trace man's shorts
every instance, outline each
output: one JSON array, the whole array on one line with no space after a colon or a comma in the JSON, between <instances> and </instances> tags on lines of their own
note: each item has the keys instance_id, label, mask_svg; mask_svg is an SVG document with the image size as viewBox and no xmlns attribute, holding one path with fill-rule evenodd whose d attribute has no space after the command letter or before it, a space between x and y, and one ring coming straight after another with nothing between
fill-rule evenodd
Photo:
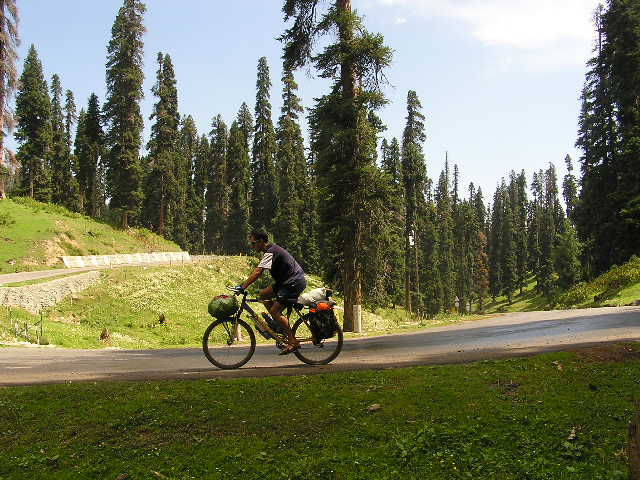
<instances>
[{"instance_id":1,"label":"man's shorts","mask_svg":"<svg viewBox=\"0 0 640 480\"><path fill-rule=\"evenodd\" d=\"M276 300L283 305L288 305L296 303L298 298L306 287L306 279L303 277L292 281L280 286L274 285L273 287Z\"/></svg>"}]
</instances>

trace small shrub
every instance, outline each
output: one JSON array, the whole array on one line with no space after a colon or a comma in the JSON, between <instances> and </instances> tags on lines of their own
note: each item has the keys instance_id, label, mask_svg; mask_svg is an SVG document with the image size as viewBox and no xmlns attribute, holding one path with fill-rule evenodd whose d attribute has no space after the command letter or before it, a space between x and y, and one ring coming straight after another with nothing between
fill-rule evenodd
<instances>
[{"instance_id":1,"label":"small shrub","mask_svg":"<svg viewBox=\"0 0 640 480\"><path fill-rule=\"evenodd\" d=\"M580 282L569 290L558 297L558 304L567 307L582 304L591 300L598 292L592 284L588 284L585 282Z\"/></svg>"},{"instance_id":2,"label":"small shrub","mask_svg":"<svg viewBox=\"0 0 640 480\"><path fill-rule=\"evenodd\" d=\"M9 226L15 223L15 220L13 216L8 212L0 212L0 226Z\"/></svg>"}]
</instances>

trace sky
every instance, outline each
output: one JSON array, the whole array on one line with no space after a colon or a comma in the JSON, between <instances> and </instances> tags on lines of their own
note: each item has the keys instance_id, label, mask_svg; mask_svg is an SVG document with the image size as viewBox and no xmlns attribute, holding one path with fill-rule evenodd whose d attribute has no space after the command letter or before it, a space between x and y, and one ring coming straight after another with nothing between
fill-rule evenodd
<instances>
[{"instance_id":1,"label":"sky","mask_svg":"<svg viewBox=\"0 0 640 480\"><path fill-rule=\"evenodd\" d=\"M353 0L353 6L363 18L367 30L384 35L385 43L394 50L393 62L386 72L389 83L384 90L390 103L378 113L388 128L383 136L400 138L405 124L407 91L415 89L424 109L427 140L424 145L428 176L437 180L446 157L459 168L461 192L471 181L482 188L486 200L490 199L501 178L524 169L530 182L532 173L554 163L561 179L565 172L564 157L571 154L576 170L580 152L574 148L585 67L593 46L592 15L598 0ZM145 19L145 98L141 106L145 120L144 143L148 142L151 109L155 100L150 90L155 80L157 52L171 55L177 79L180 113L194 117L200 133L209 133L212 118L220 113L229 126L243 101L254 111L258 58L266 56L270 69L273 122L277 122L281 105L281 45L276 38L286 29L281 11L283 0L181 0L177 9L171 0L147 0ZM18 69L21 73L28 46L35 44L48 81L54 73L60 76L63 89L73 91L78 108L86 106L89 95L95 92L104 102L106 50L111 28L123 0L19 0L21 45ZM295 73L303 106L313 107L315 98L329 92L329 81L314 76L312 71L302 70ZM16 149L16 141L8 140L7 147Z\"/></svg>"}]
</instances>

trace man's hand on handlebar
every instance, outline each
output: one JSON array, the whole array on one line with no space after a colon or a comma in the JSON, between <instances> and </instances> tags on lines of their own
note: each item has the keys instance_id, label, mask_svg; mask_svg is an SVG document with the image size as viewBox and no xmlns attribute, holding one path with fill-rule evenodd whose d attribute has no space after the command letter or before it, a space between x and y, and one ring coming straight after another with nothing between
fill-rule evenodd
<instances>
[{"instance_id":1,"label":"man's hand on handlebar","mask_svg":"<svg viewBox=\"0 0 640 480\"><path fill-rule=\"evenodd\" d=\"M247 291L241 286L243 285L236 285L238 286L231 287L227 287L227 289L239 295L247 293Z\"/></svg>"}]
</instances>

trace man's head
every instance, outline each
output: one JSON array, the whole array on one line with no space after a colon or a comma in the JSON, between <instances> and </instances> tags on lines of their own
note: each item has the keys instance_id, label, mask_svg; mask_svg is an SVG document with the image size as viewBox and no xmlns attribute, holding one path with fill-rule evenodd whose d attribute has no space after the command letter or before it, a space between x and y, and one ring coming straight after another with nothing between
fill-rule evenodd
<instances>
[{"instance_id":1,"label":"man's head","mask_svg":"<svg viewBox=\"0 0 640 480\"><path fill-rule=\"evenodd\" d=\"M268 241L268 234L263 231L255 230L251 232L249 239L251 247L254 250L261 251L265 251L269 242Z\"/></svg>"}]
</instances>

